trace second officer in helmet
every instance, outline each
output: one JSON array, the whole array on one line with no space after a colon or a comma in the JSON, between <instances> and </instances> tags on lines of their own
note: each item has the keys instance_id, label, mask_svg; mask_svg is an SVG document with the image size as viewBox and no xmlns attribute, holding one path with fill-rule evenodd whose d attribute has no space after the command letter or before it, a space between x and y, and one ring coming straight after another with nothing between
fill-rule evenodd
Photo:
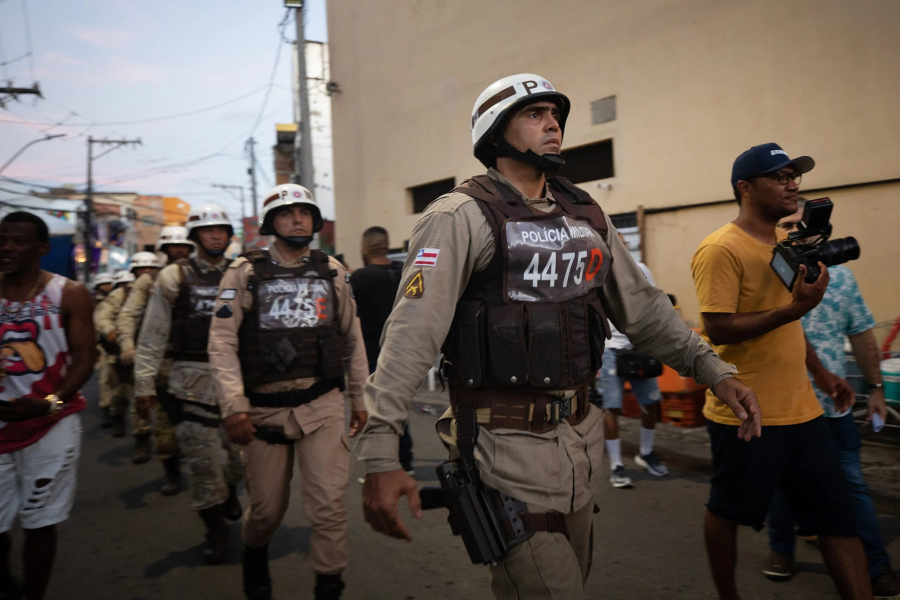
<instances>
[{"instance_id":1,"label":"second officer in helmet","mask_svg":"<svg viewBox=\"0 0 900 600\"><path fill-rule=\"evenodd\" d=\"M193 509L198 511L207 528L204 560L213 565L227 559L229 531L225 519L239 520L242 514L235 491L242 474L238 449L225 439L210 373L207 352L207 342L214 304L223 274L230 262L223 256L233 234L233 228L224 209L216 204L205 204L191 210L187 224L187 239L196 245L196 255L191 258L180 258L162 269L152 287L137 346L134 369L137 411L142 418L149 419L151 410L160 404L175 427L178 442L188 467ZM166 390L155 385L167 355L172 359Z\"/></svg>"},{"instance_id":2,"label":"second officer in helmet","mask_svg":"<svg viewBox=\"0 0 900 600\"><path fill-rule=\"evenodd\" d=\"M250 600L268 600L273 592L268 570L268 544L288 509L289 487L295 461L303 475L302 494L312 531L309 562L316 575L315 599L327 600L339 598L344 585L340 575L347 565L347 519L343 496L350 474L350 454L345 423L344 388L348 391L351 415L350 436L355 437L367 420L361 392L369 370L348 274L340 262L308 246L324 221L311 193L301 185L279 184L264 197L260 218L260 233L276 238L267 250L249 252L231 264L222 279L211 328L208 351L221 412L229 439L243 447L244 476L250 502L242 528L244 592Z\"/></svg>"}]
</instances>

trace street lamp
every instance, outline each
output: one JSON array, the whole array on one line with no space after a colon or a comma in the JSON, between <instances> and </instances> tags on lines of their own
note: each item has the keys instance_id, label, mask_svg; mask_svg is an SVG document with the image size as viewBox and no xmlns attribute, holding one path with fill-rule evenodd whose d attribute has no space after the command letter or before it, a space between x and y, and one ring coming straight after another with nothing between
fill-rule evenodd
<instances>
[{"instance_id":1,"label":"street lamp","mask_svg":"<svg viewBox=\"0 0 900 600\"><path fill-rule=\"evenodd\" d=\"M16 152L0 169L0 174L19 156L28 148L32 145L43 141L47 141L53 139L65 136L67 134L55 134L53 135L47 135L43 138L36 139L28 143Z\"/></svg>"}]
</instances>

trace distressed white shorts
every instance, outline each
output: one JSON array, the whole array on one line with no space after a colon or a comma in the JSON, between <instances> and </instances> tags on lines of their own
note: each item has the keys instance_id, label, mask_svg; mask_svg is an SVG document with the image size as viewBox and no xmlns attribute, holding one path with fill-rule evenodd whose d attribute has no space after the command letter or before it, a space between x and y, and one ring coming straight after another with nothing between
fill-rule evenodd
<instances>
[{"instance_id":1,"label":"distressed white shorts","mask_svg":"<svg viewBox=\"0 0 900 600\"><path fill-rule=\"evenodd\" d=\"M38 441L18 451L0 455L0 533L9 531L18 515L23 529L35 529L57 524L67 520L75 499L77 464L80 456L82 427L78 413L63 418Z\"/></svg>"}]
</instances>

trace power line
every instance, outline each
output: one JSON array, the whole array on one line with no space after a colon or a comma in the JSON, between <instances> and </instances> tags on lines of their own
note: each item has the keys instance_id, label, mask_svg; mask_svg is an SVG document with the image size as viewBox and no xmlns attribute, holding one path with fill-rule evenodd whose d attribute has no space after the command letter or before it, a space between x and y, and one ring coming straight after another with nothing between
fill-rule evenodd
<instances>
[{"instance_id":1,"label":"power line","mask_svg":"<svg viewBox=\"0 0 900 600\"><path fill-rule=\"evenodd\" d=\"M233 99L218 104L203 108L181 113L171 115L128 121L96 122L91 122L80 124L76 124L65 125L69 127L119 126L124 125L131 125L154 122L189 116L205 112L226 106L244 99L257 93L267 88L267 86L263 86L248 93ZM32 125L49 125L58 126L62 124L58 123L27 121L15 121L0 119L0 122L21 123L26 123ZM73 110L69 113L80 117Z\"/></svg>"},{"instance_id":2,"label":"power line","mask_svg":"<svg viewBox=\"0 0 900 600\"><path fill-rule=\"evenodd\" d=\"M279 40L276 52L276 55L266 93L262 106L255 122L249 133L250 138L253 136L263 116L275 79L283 46L287 41L284 35L285 28L287 27L291 13L291 9L287 8L284 17L278 26L279 30Z\"/></svg>"}]
</instances>

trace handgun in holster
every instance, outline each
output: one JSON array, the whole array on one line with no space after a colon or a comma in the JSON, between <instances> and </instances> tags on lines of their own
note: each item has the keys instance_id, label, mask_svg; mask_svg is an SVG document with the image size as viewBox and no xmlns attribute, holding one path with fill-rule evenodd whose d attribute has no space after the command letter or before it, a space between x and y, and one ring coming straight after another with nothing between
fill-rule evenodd
<instances>
[{"instance_id":1,"label":"handgun in holster","mask_svg":"<svg viewBox=\"0 0 900 600\"><path fill-rule=\"evenodd\" d=\"M528 512L525 504L484 485L478 474L477 467L460 457L456 460L446 461L436 468L441 488L427 487L419 491L424 509L444 507L449 509L448 521L454 535L461 536L473 564L496 564L509 549L533 536L534 531L526 531L521 515Z\"/></svg>"}]
</instances>

